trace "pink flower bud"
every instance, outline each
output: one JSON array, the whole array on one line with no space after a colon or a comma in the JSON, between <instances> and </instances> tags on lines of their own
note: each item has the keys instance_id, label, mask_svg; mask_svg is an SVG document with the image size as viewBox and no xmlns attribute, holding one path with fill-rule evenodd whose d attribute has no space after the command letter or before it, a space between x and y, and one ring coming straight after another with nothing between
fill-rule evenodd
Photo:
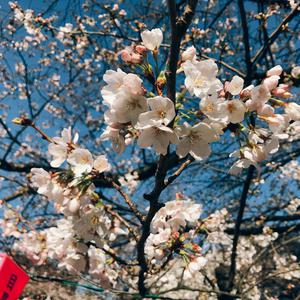
<instances>
[{"instance_id":1,"label":"pink flower bud","mask_svg":"<svg viewBox=\"0 0 300 300\"><path fill-rule=\"evenodd\" d=\"M220 97L218 98L224 98L225 96L225 90L222 90L220 91L218 96ZM226 87L226 83L225 81L225 85ZM228 82L227 81L227 83L228 83Z\"/></svg>"},{"instance_id":2,"label":"pink flower bud","mask_svg":"<svg viewBox=\"0 0 300 300\"><path fill-rule=\"evenodd\" d=\"M250 98L252 89L254 88L254 85L251 85L247 87L241 91L240 96L242 98Z\"/></svg>"},{"instance_id":3,"label":"pink flower bud","mask_svg":"<svg viewBox=\"0 0 300 300\"><path fill-rule=\"evenodd\" d=\"M289 98L293 95L287 90L289 90L289 86L285 84L280 84L278 87L273 90L272 89L272 94L275 96L285 98Z\"/></svg>"},{"instance_id":4,"label":"pink flower bud","mask_svg":"<svg viewBox=\"0 0 300 300\"><path fill-rule=\"evenodd\" d=\"M283 90L288 91L290 87L288 84L280 84L279 87L280 88L285 89Z\"/></svg>"},{"instance_id":5,"label":"pink flower bud","mask_svg":"<svg viewBox=\"0 0 300 300\"><path fill-rule=\"evenodd\" d=\"M293 95L289 92L285 92L282 97L286 99L293 97Z\"/></svg>"},{"instance_id":6,"label":"pink flower bud","mask_svg":"<svg viewBox=\"0 0 300 300\"><path fill-rule=\"evenodd\" d=\"M272 76L267 78L263 81L263 85L270 91L271 91L277 87L278 83L278 82L280 78L278 75L272 75Z\"/></svg>"},{"instance_id":7,"label":"pink flower bud","mask_svg":"<svg viewBox=\"0 0 300 300\"><path fill-rule=\"evenodd\" d=\"M276 66L267 71L267 77L273 76L275 75L280 76L283 70L281 66L279 65Z\"/></svg>"},{"instance_id":8,"label":"pink flower bud","mask_svg":"<svg viewBox=\"0 0 300 300\"><path fill-rule=\"evenodd\" d=\"M131 56L131 61L134 65L135 64L141 63L142 59L141 55L137 53L133 53Z\"/></svg>"},{"instance_id":9,"label":"pink flower bud","mask_svg":"<svg viewBox=\"0 0 300 300\"><path fill-rule=\"evenodd\" d=\"M118 10L119 9L119 5L118 4L114 4L113 8L111 9L114 11Z\"/></svg>"},{"instance_id":10,"label":"pink flower bud","mask_svg":"<svg viewBox=\"0 0 300 300\"><path fill-rule=\"evenodd\" d=\"M124 50L121 51L121 57L124 62L131 62L131 56L128 52L128 51L124 49Z\"/></svg>"},{"instance_id":11,"label":"pink flower bud","mask_svg":"<svg viewBox=\"0 0 300 300\"><path fill-rule=\"evenodd\" d=\"M274 108L271 106L267 104L263 105L258 111L258 114L264 116L268 117L272 117L274 114Z\"/></svg>"},{"instance_id":12,"label":"pink flower bud","mask_svg":"<svg viewBox=\"0 0 300 300\"><path fill-rule=\"evenodd\" d=\"M146 52L147 50L148 49L144 46L142 45L138 45L135 47L135 51L139 53L140 54L142 54Z\"/></svg>"}]
</instances>

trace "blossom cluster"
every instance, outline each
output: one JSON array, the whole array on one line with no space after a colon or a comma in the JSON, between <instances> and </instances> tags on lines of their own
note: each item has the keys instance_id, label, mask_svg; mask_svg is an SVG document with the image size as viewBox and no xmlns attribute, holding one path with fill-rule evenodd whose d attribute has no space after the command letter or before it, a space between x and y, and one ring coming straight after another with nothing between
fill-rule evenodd
<instances>
[{"instance_id":1,"label":"blossom cluster","mask_svg":"<svg viewBox=\"0 0 300 300\"><path fill-rule=\"evenodd\" d=\"M201 206L188 200L173 200L175 201L170 201L162 208L158 212L155 216L151 224L151 232L146 244L146 252L152 263L158 265L173 254L178 253L187 263L187 269L185 273L185 277L192 276L192 272L197 272L205 265L206 259L201 254L201 248L195 241L193 244L193 239L197 234L197 222L199 219L201 211ZM190 231L186 229L190 227Z\"/></svg>"},{"instance_id":2,"label":"blossom cluster","mask_svg":"<svg viewBox=\"0 0 300 300\"><path fill-rule=\"evenodd\" d=\"M138 75L131 73L126 73L120 69L116 71L108 70L104 76L105 85L101 91L105 103L109 108L105 114L105 120L108 126L101 138L104 140L109 139L112 143L114 149L119 153L123 152L127 144L132 143L135 138L141 148L153 147L158 154L166 155L171 144L176 145L176 152L181 158L189 154L196 159L202 160L208 157L211 152L210 144L219 140L228 129L233 131L241 146L230 155L238 158L229 171L235 175L243 169L253 165L259 168L259 164L277 151L281 140L288 139L291 131L300 120L300 106L294 102L284 102L283 100L291 97L288 84L279 83L282 70L281 66L276 66L269 70L261 84L256 86L252 85L245 87L243 78L236 76L223 84L218 77L218 66L212 59L202 60L197 59L196 50L193 46L185 50L182 54L181 64L178 69L177 74L183 72L185 76L185 89L178 96L176 101L163 96L164 80L159 74L154 84L158 92L157 97L151 92L147 92L147 86ZM159 28L142 33L142 44L134 47L145 47L152 52L155 60L157 59L157 52L162 40L162 33ZM192 96L200 99L198 112L189 111L180 100L187 92ZM147 62L145 48L137 61L130 62L144 68L146 74L154 76L151 65ZM254 116L258 117L259 125L253 124ZM186 120L184 116L191 114L192 118Z\"/></svg>"},{"instance_id":3,"label":"blossom cluster","mask_svg":"<svg viewBox=\"0 0 300 300\"><path fill-rule=\"evenodd\" d=\"M100 279L104 286L111 287L116 285L117 274L114 270L113 260L110 267L106 270L109 258L104 250L110 251L109 243L115 241L119 236L128 235L127 229L121 224L119 219L109 214L109 207L105 206L95 191L95 187L91 180L91 176L97 176L110 168L105 156L101 155L94 159L91 153L87 149L79 148L77 133L72 140L71 128L63 130L60 137L54 137L48 148L49 154L53 157L50 164L54 168L59 168L65 161L71 166L68 170L53 172L49 172L41 168L32 168L32 186L37 188L37 192L53 202L57 212L65 216L57 221L55 226L39 231L32 230L27 233L19 234L18 223L12 224L13 219L7 220L6 234L17 236L21 240L15 243L15 250L21 250L30 259L34 262L40 264L50 260L58 262L58 267L66 269L71 273L78 274L88 269L91 276Z\"/></svg>"}]
</instances>

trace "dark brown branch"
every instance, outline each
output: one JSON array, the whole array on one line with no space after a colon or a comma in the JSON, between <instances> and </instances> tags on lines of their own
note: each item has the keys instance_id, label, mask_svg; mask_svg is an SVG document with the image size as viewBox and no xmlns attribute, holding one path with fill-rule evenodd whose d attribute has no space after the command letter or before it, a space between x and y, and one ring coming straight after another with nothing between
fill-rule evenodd
<instances>
[{"instance_id":1,"label":"dark brown branch","mask_svg":"<svg viewBox=\"0 0 300 300\"><path fill-rule=\"evenodd\" d=\"M285 233L291 229L290 233L291 232L295 232L300 230L300 225L299 223L297 224L282 226L270 226L270 229L274 232L281 233ZM245 228L240 229L239 235L246 236L262 234L263 232L264 227L263 225L261 226ZM234 229L230 229L232 228L225 230L226 233L232 235L230 234L234 234Z\"/></svg>"},{"instance_id":2,"label":"dark brown branch","mask_svg":"<svg viewBox=\"0 0 300 300\"><path fill-rule=\"evenodd\" d=\"M195 13L196 7L198 0L190 0L187 5L181 17L176 17L176 1L172 0L168 0L168 4L170 16L171 36L171 45L170 50L168 67L167 76L167 94L168 98L172 100L175 104L176 84L176 77L177 63L179 59L180 47L181 41L184 36Z\"/></svg>"},{"instance_id":3,"label":"dark brown branch","mask_svg":"<svg viewBox=\"0 0 300 300\"><path fill-rule=\"evenodd\" d=\"M105 211L111 215L113 217L117 219L127 228L129 232L133 237L137 242L138 237L137 233L135 231L129 223L116 212L113 210L111 206L105 205L104 207Z\"/></svg>"},{"instance_id":4,"label":"dark brown branch","mask_svg":"<svg viewBox=\"0 0 300 300\"><path fill-rule=\"evenodd\" d=\"M167 95L175 104L176 100L176 74L179 57L181 41L185 34L188 28L196 10L197 0L189 0L181 17L178 17L176 11L176 0L168 0L168 4L170 17L171 31L171 44L168 63L167 82ZM137 245L137 254L138 262L140 267L138 285L139 292L141 296L145 296L147 292L147 289L144 282L148 267L145 255L145 244L150 232L150 228L151 222L157 212L162 206L159 202L159 196L166 186L164 180L170 167L167 163L168 159L168 155L166 156L161 155L157 166L157 170L155 176L155 185L151 193L144 195L144 198L150 201L150 207L144 223L143 224L141 237ZM168 126L173 126L173 121L172 123Z\"/></svg>"},{"instance_id":5,"label":"dark brown branch","mask_svg":"<svg viewBox=\"0 0 300 300\"><path fill-rule=\"evenodd\" d=\"M145 199L150 200L150 207L144 223L143 222L142 233L140 239L137 244L137 258L140 266L138 286L139 292L143 297L146 294L147 290L144 283L146 274L148 267L145 255L145 244L148 237L150 233L150 228L151 222L157 212L162 206L158 201L160 194L164 188L164 180L167 173L166 156L161 155L159 160L157 169L155 177L155 185L151 193L144 195Z\"/></svg>"},{"instance_id":6,"label":"dark brown branch","mask_svg":"<svg viewBox=\"0 0 300 300\"><path fill-rule=\"evenodd\" d=\"M245 50L245 61L247 70L246 77L246 86L251 83L252 64L251 59L250 48L249 33L247 21L247 18L243 0L238 0L238 4L239 8L241 21L242 25L243 35L243 39Z\"/></svg>"},{"instance_id":7,"label":"dark brown branch","mask_svg":"<svg viewBox=\"0 0 300 300\"><path fill-rule=\"evenodd\" d=\"M52 168L48 165L44 165L37 163L17 164L11 163L4 160L0 160L0 169L11 172L19 172L30 173L31 169L34 168L44 168L47 170L51 170Z\"/></svg>"},{"instance_id":8,"label":"dark brown branch","mask_svg":"<svg viewBox=\"0 0 300 300\"><path fill-rule=\"evenodd\" d=\"M144 221L144 217L139 210L138 210L136 205L135 204L127 194L123 191L122 187L118 185L118 184L114 182L109 179L106 180L109 180L114 188L115 189L116 189L123 198L124 200L130 208L131 210L134 214L139 220L142 224Z\"/></svg>"},{"instance_id":9,"label":"dark brown branch","mask_svg":"<svg viewBox=\"0 0 300 300\"><path fill-rule=\"evenodd\" d=\"M246 206L246 202L251 182L254 174L255 168L255 167L251 165L248 170L247 177L244 184L242 193L241 198L239 203L240 203L237 219L235 224L233 241L231 259L228 288L229 291L232 290L234 283L236 272L236 267L237 247L239 239L241 226L244 212Z\"/></svg>"},{"instance_id":10,"label":"dark brown branch","mask_svg":"<svg viewBox=\"0 0 300 300\"><path fill-rule=\"evenodd\" d=\"M166 187L174 182L174 181L184 170L186 168L193 162L194 162L195 159L192 157L189 158L183 163L182 164L167 180L165 183L165 187Z\"/></svg>"}]
</instances>

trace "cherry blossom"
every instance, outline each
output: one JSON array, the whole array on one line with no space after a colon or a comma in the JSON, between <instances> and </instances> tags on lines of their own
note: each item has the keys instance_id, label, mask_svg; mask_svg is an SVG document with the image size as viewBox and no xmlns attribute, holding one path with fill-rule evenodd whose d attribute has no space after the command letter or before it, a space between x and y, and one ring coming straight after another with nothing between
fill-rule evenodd
<instances>
[{"instance_id":1,"label":"cherry blossom","mask_svg":"<svg viewBox=\"0 0 300 300\"><path fill-rule=\"evenodd\" d=\"M265 280L269 275L277 282L284 278L290 292L300 277L296 257L288 247L289 236L296 232L288 230L281 236L281 231L296 224L299 202L293 182L300 179L299 167L295 158L300 134L300 108L296 99L299 75L294 27L296 11L283 10L280 5L265 5L259 14L254 13L239 0L239 10L224 8L224 15L216 1L209 1L205 11L192 6L198 2L149 4L144 15L137 17L136 11L127 9L125 1L97 6L91 0L82 4L82 13L74 12L72 4L63 24L59 14L51 14L52 5L46 12L34 11L10 2L10 10L3 21L0 61L1 77L1 102L0 135L3 139L0 180L1 194L0 207L5 210L0 221L3 239L1 243L17 257L26 256L31 262L59 269L59 278L72 274L74 281L83 278L104 288L103 298L162 297L173 299L213 299L225 293L227 297L244 299L277 298ZM270 21L283 25L270 32L272 43L266 48L263 29ZM50 137L65 122L82 132L82 142L78 145L78 134L72 134L71 127L63 129L60 136ZM249 32L240 30L240 19L234 12L246 13ZM161 28L144 29L158 23ZM235 33L235 39L227 40L230 33ZM19 112L11 110L15 101ZM192 199L182 196L181 191L190 195ZM284 228L278 221L285 218ZM163 45L163 30L167 39ZM10 118L18 113L10 125ZM207 26L198 25L204 20ZM262 26L254 28L258 21Z\"/></svg>"},{"instance_id":2,"label":"cherry blossom","mask_svg":"<svg viewBox=\"0 0 300 300\"><path fill-rule=\"evenodd\" d=\"M76 177L80 176L84 173L88 173L92 170L93 166L93 159L92 155L87 149L77 148L68 156L68 162L72 167L73 172L74 172Z\"/></svg>"},{"instance_id":3,"label":"cherry blossom","mask_svg":"<svg viewBox=\"0 0 300 300\"><path fill-rule=\"evenodd\" d=\"M211 151L209 144L210 143L217 140L218 138L214 130L208 125L204 123L200 123L191 127L189 124L185 123L182 127L177 129L181 138L177 147L176 153L180 156L183 157L190 153L194 158L202 160L208 157Z\"/></svg>"},{"instance_id":4,"label":"cherry blossom","mask_svg":"<svg viewBox=\"0 0 300 300\"><path fill-rule=\"evenodd\" d=\"M281 66L279 65L276 66L267 71L267 77L274 76L280 76L283 70Z\"/></svg>"},{"instance_id":5,"label":"cherry blossom","mask_svg":"<svg viewBox=\"0 0 300 300\"><path fill-rule=\"evenodd\" d=\"M244 119L244 115L246 111L246 107L245 107L244 103L239 100L235 99L236 100L231 100L222 102L219 107L219 119L217 116L216 120L223 122L230 122L234 124L242 122Z\"/></svg>"},{"instance_id":6,"label":"cherry blossom","mask_svg":"<svg viewBox=\"0 0 300 300\"><path fill-rule=\"evenodd\" d=\"M234 76L227 86L226 85L226 90L233 95L237 95L242 91L244 83L244 81L241 77L237 76Z\"/></svg>"},{"instance_id":7,"label":"cherry blossom","mask_svg":"<svg viewBox=\"0 0 300 300\"><path fill-rule=\"evenodd\" d=\"M142 148L147 148L153 146L155 150L158 154L166 155L169 144L177 144L178 142L178 138L177 136L171 128L161 125L159 127L155 126L153 126L141 129L141 132L137 142L138 142L138 145Z\"/></svg>"},{"instance_id":8,"label":"cherry blossom","mask_svg":"<svg viewBox=\"0 0 300 300\"><path fill-rule=\"evenodd\" d=\"M183 53L182 51L181 57L183 62L188 60L193 61L196 57L196 48L194 46L190 46L192 47L188 47Z\"/></svg>"},{"instance_id":9,"label":"cherry blossom","mask_svg":"<svg viewBox=\"0 0 300 300\"><path fill-rule=\"evenodd\" d=\"M164 125L166 126L174 119L175 115L175 110L173 102L170 99L159 96L156 97L147 99L148 106L150 107L150 111L143 113L142 112L139 116L139 121L138 126L139 128L143 128L151 126L157 126Z\"/></svg>"},{"instance_id":10,"label":"cherry blossom","mask_svg":"<svg viewBox=\"0 0 300 300\"><path fill-rule=\"evenodd\" d=\"M294 102L289 102L291 103L287 103L285 107L285 112L291 120L295 121L299 121L300 119L300 105Z\"/></svg>"},{"instance_id":11,"label":"cherry blossom","mask_svg":"<svg viewBox=\"0 0 300 300\"><path fill-rule=\"evenodd\" d=\"M129 47L125 47L125 49L120 52L121 57L124 62L126 62L136 64L141 63L142 59L142 57L140 53L134 51L134 49L132 47L128 46Z\"/></svg>"},{"instance_id":12,"label":"cherry blossom","mask_svg":"<svg viewBox=\"0 0 300 300\"><path fill-rule=\"evenodd\" d=\"M99 156L95 159L93 164L93 168L100 173L106 171L110 169L110 166L107 159L105 155L101 155Z\"/></svg>"},{"instance_id":13,"label":"cherry blossom","mask_svg":"<svg viewBox=\"0 0 300 300\"><path fill-rule=\"evenodd\" d=\"M106 104L110 105L114 104L114 103L117 98L117 95L120 91L122 94L127 93L133 96L139 96L143 95L142 80L136 75L131 73L127 74L118 68L117 71L111 70L106 71L102 79L108 84L104 86L101 91L102 96Z\"/></svg>"},{"instance_id":14,"label":"cherry blossom","mask_svg":"<svg viewBox=\"0 0 300 300\"><path fill-rule=\"evenodd\" d=\"M207 261L208 260L204 257L198 256L200 257L193 258L188 264L184 272L183 276L185 280L190 280L195 276L195 272L196 273L206 265Z\"/></svg>"},{"instance_id":15,"label":"cherry blossom","mask_svg":"<svg viewBox=\"0 0 300 300\"><path fill-rule=\"evenodd\" d=\"M160 228L170 228L173 230L178 230L182 225L183 227L188 223L192 224L196 222L200 216L202 210L200 205L193 202L189 200L174 200L166 203L164 207L160 209L154 218L151 225L154 231Z\"/></svg>"},{"instance_id":16,"label":"cherry blossom","mask_svg":"<svg viewBox=\"0 0 300 300\"><path fill-rule=\"evenodd\" d=\"M189 92L192 96L194 95L201 98L207 95L209 89L213 86L215 87L216 91L222 89L223 86L220 80L216 78L218 72L218 68L216 64L213 60L209 60L197 61L187 61L182 64L183 69L186 77L185 80L185 85Z\"/></svg>"},{"instance_id":17,"label":"cherry blossom","mask_svg":"<svg viewBox=\"0 0 300 300\"><path fill-rule=\"evenodd\" d=\"M117 96L116 96L118 100L114 102L111 106L111 110L106 113L106 116L109 123L115 123L117 122L122 123L126 123L131 122L134 126L137 122L139 115L147 110L147 103L146 98L142 96L138 96L134 95L134 96L120 92Z\"/></svg>"},{"instance_id":18,"label":"cherry blossom","mask_svg":"<svg viewBox=\"0 0 300 300\"><path fill-rule=\"evenodd\" d=\"M120 153L124 152L125 148L126 147L124 138L120 133L119 129L111 128L113 127L108 126L106 130L102 133L100 139L103 140L110 140L114 151L115 151L120 154Z\"/></svg>"},{"instance_id":19,"label":"cherry blossom","mask_svg":"<svg viewBox=\"0 0 300 300\"><path fill-rule=\"evenodd\" d=\"M156 28L150 31L148 30L143 31L141 34L142 41L144 46L148 49L152 51L153 51L159 48L163 40L163 34L161 30L162 29Z\"/></svg>"},{"instance_id":20,"label":"cherry blossom","mask_svg":"<svg viewBox=\"0 0 300 300\"><path fill-rule=\"evenodd\" d=\"M78 133L76 133L72 141L71 128L70 126L67 130L65 127L61 133L61 137L56 137L52 138L53 142L53 143L49 144L48 149L49 154L53 156L54 156L54 158L50 163L52 167L59 167L66 160L68 153L71 149L75 147L79 137Z\"/></svg>"}]
</instances>

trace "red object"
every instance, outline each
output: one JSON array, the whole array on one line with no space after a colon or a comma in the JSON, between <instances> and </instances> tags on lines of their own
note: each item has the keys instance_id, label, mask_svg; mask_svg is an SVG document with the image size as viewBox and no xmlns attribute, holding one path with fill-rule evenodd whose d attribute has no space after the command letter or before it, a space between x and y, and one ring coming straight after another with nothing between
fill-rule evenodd
<instances>
[{"instance_id":1,"label":"red object","mask_svg":"<svg viewBox=\"0 0 300 300\"><path fill-rule=\"evenodd\" d=\"M13 261L11 257L6 254L0 254L0 300L17 300L21 294L23 289L29 280L29 277L22 268L21 268Z\"/></svg>"}]
</instances>

